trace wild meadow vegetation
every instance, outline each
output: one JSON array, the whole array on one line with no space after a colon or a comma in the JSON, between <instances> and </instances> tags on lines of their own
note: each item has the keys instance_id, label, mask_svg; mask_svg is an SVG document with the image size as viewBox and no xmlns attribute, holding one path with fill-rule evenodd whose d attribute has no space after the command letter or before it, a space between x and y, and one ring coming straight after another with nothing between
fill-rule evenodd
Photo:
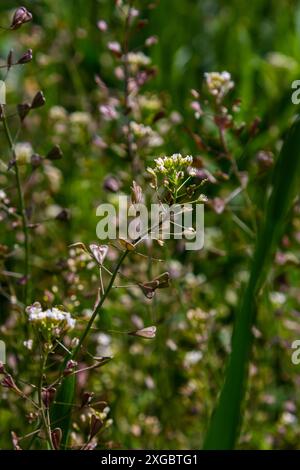
<instances>
[{"instance_id":1,"label":"wild meadow vegetation","mask_svg":"<svg viewBox=\"0 0 300 470\"><path fill-rule=\"evenodd\" d=\"M300 124L297 105L292 103L292 83L300 78L300 3L295 0L229 0L32 0L20 5L10 0L1 0L0 13L0 339L7 355L0 364L0 449L299 449L300 366L292 362L293 343L300 338L300 217ZM162 207L204 204L204 247L188 251L184 239L163 239L160 222L155 240L146 235L100 239L95 232L100 220L97 208L105 203L117 208L120 195L126 197L132 209L156 203ZM194 235L193 227L187 227L184 238Z\"/></svg>"}]
</instances>

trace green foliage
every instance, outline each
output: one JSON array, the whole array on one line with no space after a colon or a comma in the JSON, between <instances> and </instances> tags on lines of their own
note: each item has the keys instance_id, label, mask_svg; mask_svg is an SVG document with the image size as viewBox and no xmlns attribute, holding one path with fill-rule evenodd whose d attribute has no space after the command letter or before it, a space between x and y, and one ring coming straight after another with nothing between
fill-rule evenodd
<instances>
[{"instance_id":1,"label":"green foliage","mask_svg":"<svg viewBox=\"0 0 300 470\"><path fill-rule=\"evenodd\" d=\"M250 351L251 350L252 328L254 324L254 319L259 309L259 293L272 266L274 253L286 223L286 219L295 197L299 194L300 172L300 119L298 118L289 131L275 167L273 178L272 192L267 205L264 221L261 228L255 248L247 285L243 294L240 307L237 312L232 341L232 352L230 357L224 385L221 392L218 405L213 415L204 445L204 449L230 449L234 448L241 422L241 408L246 386Z\"/></svg>"}]
</instances>

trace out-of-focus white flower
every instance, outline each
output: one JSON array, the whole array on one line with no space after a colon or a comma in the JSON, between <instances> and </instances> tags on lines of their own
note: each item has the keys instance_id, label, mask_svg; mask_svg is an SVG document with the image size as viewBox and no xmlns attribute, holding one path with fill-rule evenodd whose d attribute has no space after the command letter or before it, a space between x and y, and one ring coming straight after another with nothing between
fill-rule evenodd
<instances>
[{"instance_id":1,"label":"out-of-focus white flower","mask_svg":"<svg viewBox=\"0 0 300 470\"><path fill-rule=\"evenodd\" d=\"M120 43L117 42L117 41L113 41L108 43L108 49L112 52L118 54L122 53L121 52L121 47Z\"/></svg>"},{"instance_id":2,"label":"out-of-focus white flower","mask_svg":"<svg viewBox=\"0 0 300 470\"><path fill-rule=\"evenodd\" d=\"M44 172L48 180L50 185L51 191L56 192L59 190L62 182L62 174L60 170L56 167L55 167L51 164L44 164Z\"/></svg>"},{"instance_id":3,"label":"out-of-focus white flower","mask_svg":"<svg viewBox=\"0 0 300 470\"><path fill-rule=\"evenodd\" d=\"M14 149L15 153L16 161L17 159L18 164L23 165L30 163L32 154L33 154L33 149L30 143L26 142L21 142L16 144Z\"/></svg>"},{"instance_id":4,"label":"out-of-focus white flower","mask_svg":"<svg viewBox=\"0 0 300 470\"><path fill-rule=\"evenodd\" d=\"M146 126L141 123L138 123L134 121L133 120L130 124L130 129L136 138L142 139L147 139L147 143L149 147L155 147L159 146L163 144L163 140L159 134L153 130L150 126Z\"/></svg>"},{"instance_id":5,"label":"out-of-focus white flower","mask_svg":"<svg viewBox=\"0 0 300 470\"><path fill-rule=\"evenodd\" d=\"M103 32L107 31L108 27L106 22L104 20L100 20L97 22L97 26L100 31Z\"/></svg>"},{"instance_id":6,"label":"out-of-focus white flower","mask_svg":"<svg viewBox=\"0 0 300 470\"><path fill-rule=\"evenodd\" d=\"M104 357L111 357L113 356L113 352L111 346L111 336L105 333L99 333L97 336L97 344L98 342L97 351L97 355Z\"/></svg>"},{"instance_id":7,"label":"out-of-focus white flower","mask_svg":"<svg viewBox=\"0 0 300 470\"><path fill-rule=\"evenodd\" d=\"M49 115L50 119L52 119L56 121L58 120L60 121L64 121L67 117L67 112L65 108L61 106L54 106L50 108Z\"/></svg>"},{"instance_id":8,"label":"out-of-focus white flower","mask_svg":"<svg viewBox=\"0 0 300 470\"><path fill-rule=\"evenodd\" d=\"M32 350L33 342L33 340L31 339L28 340L23 342L24 346L29 350Z\"/></svg>"},{"instance_id":9,"label":"out-of-focus white flower","mask_svg":"<svg viewBox=\"0 0 300 470\"><path fill-rule=\"evenodd\" d=\"M286 296L284 293L280 292L274 292L276 291L269 293L269 297L272 303L279 306L284 304L286 301Z\"/></svg>"},{"instance_id":10,"label":"out-of-focus white flower","mask_svg":"<svg viewBox=\"0 0 300 470\"><path fill-rule=\"evenodd\" d=\"M231 76L229 72L224 71L220 73L216 72L205 73L206 84L210 93L211 94L216 97L218 101L221 101L226 94L234 87L234 83L231 78Z\"/></svg>"},{"instance_id":11,"label":"out-of-focus white flower","mask_svg":"<svg viewBox=\"0 0 300 470\"><path fill-rule=\"evenodd\" d=\"M190 351L185 354L184 362L184 366L187 367L189 367L196 364L197 363L202 359L203 355L201 351Z\"/></svg>"},{"instance_id":12,"label":"out-of-focus white flower","mask_svg":"<svg viewBox=\"0 0 300 470\"><path fill-rule=\"evenodd\" d=\"M281 420L283 424L288 425L295 424L297 421L297 417L293 414L289 412L285 411L287 412L283 412L283 414L281 416Z\"/></svg>"}]
</instances>

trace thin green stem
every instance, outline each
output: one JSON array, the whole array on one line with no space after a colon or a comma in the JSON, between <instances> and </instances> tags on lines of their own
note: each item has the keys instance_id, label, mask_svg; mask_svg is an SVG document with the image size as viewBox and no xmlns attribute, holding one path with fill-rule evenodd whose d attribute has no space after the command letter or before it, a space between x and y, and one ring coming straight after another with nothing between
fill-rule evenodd
<instances>
[{"instance_id":1,"label":"thin green stem","mask_svg":"<svg viewBox=\"0 0 300 470\"><path fill-rule=\"evenodd\" d=\"M43 379L44 373L46 366L48 356L46 353L42 355L41 363L40 380L38 388L38 395L39 405L41 413L41 418L46 435L48 444L51 450L55 450L52 442L50 421L48 415L48 413L44 406L42 394L43 390Z\"/></svg>"},{"instance_id":2,"label":"thin green stem","mask_svg":"<svg viewBox=\"0 0 300 470\"><path fill-rule=\"evenodd\" d=\"M24 237L24 247L25 251L24 272L25 279L24 290L24 296L23 298L25 305L29 305L30 301L30 260L30 252L29 233L26 212L23 193L22 190L21 180L18 166L18 162L16 160L15 149L15 145L13 140L11 134L7 121L5 113L4 106L2 106L2 120L5 134L13 157L14 163L16 182L17 189L22 222L22 226Z\"/></svg>"},{"instance_id":3,"label":"thin green stem","mask_svg":"<svg viewBox=\"0 0 300 470\"><path fill-rule=\"evenodd\" d=\"M125 250L120 257L116 266L113 272L108 285L106 289L101 297L99 302L95 305L94 311L87 325L80 338L77 346L74 350L71 356L73 360L77 355L83 343L91 328L96 317L100 310L110 291L113 286L116 277L119 269L126 257L130 250Z\"/></svg>"}]
</instances>

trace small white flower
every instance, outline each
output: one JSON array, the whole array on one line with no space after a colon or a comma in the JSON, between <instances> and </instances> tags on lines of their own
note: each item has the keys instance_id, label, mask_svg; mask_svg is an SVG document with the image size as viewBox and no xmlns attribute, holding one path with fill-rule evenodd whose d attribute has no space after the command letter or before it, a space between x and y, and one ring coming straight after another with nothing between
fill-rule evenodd
<instances>
[{"instance_id":1,"label":"small white flower","mask_svg":"<svg viewBox=\"0 0 300 470\"><path fill-rule=\"evenodd\" d=\"M226 94L234 87L234 83L231 79L231 76L229 72L224 71L220 73L216 72L205 73L206 84L210 93L217 98L217 101L221 101Z\"/></svg>"},{"instance_id":2,"label":"small white flower","mask_svg":"<svg viewBox=\"0 0 300 470\"><path fill-rule=\"evenodd\" d=\"M64 121L67 117L67 112L65 108L61 106L54 106L50 108L49 115L50 119L52 119L56 121Z\"/></svg>"},{"instance_id":3,"label":"small white flower","mask_svg":"<svg viewBox=\"0 0 300 470\"><path fill-rule=\"evenodd\" d=\"M30 163L32 154L33 154L33 149L30 143L26 142L21 142L16 144L14 149L15 153L15 157L17 161L20 165L24 165Z\"/></svg>"},{"instance_id":4,"label":"small white flower","mask_svg":"<svg viewBox=\"0 0 300 470\"><path fill-rule=\"evenodd\" d=\"M70 114L70 121L72 124L81 125L88 125L91 121L91 116L90 114L86 112L77 111Z\"/></svg>"},{"instance_id":5,"label":"small white flower","mask_svg":"<svg viewBox=\"0 0 300 470\"><path fill-rule=\"evenodd\" d=\"M0 201L4 201L7 197L5 192L2 190L0 190Z\"/></svg>"}]
</instances>

